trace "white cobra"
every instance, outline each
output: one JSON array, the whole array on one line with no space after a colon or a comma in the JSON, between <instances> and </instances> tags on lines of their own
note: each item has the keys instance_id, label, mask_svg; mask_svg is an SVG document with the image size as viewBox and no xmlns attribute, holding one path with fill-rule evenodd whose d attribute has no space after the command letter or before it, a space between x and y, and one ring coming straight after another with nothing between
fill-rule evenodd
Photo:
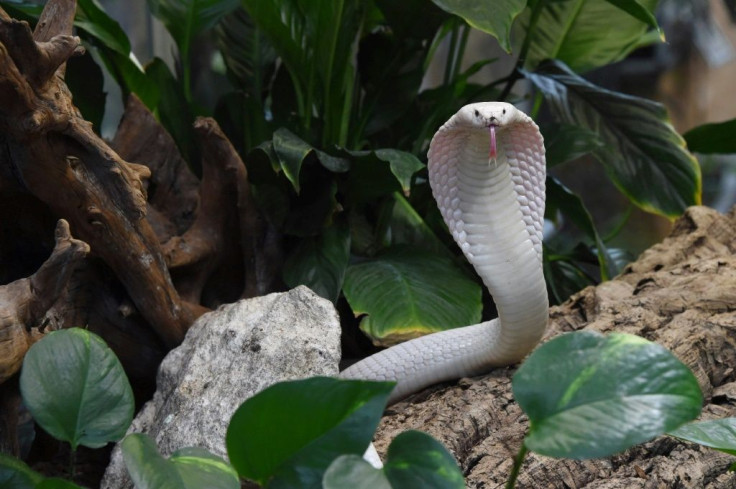
<instances>
[{"instance_id":1,"label":"white cobra","mask_svg":"<svg viewBox=\"0 0 736 489\"><path fill-rule=\"evenodd\" d=\"M548 320L548 301L542 266L542 237L546 172L543 139L533 120L512 105L500 102L468 104L450 118L434 135L428 153L429 181L440 211L454 238L493 296L500 317L486 322L427 335L384 350L353 365L341 373L342 378L397 381L397 385L390 398L390 403L435 383L484 373L495 367L513 364L524 358L541 339Z\"/></svg>"}]
</instances>

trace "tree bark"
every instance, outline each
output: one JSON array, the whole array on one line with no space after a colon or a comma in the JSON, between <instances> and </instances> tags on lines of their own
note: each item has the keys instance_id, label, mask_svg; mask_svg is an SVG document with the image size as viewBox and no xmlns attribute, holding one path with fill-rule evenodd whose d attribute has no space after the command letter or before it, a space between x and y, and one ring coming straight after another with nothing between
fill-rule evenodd
<instances>
[{"instance_id":1,"label":"tree bark","mask_svg":"<svg viewBox=\"0 0 736 489\"><path fill-rule=\"evenodd\" d=\"M736 415L736 218L736 209L724 216L704 206L689 209L675 224L670 236L644 253L615 279L577 293L565 303L550 310L550 324L544 340L566 332L588 329L604 333L624 332L638 335L665 346L693 370L706 399L701 419L723 418ZM409 429L426 431L443 442L457 458L470 488L499 488L504 486L528 425L527 418L513 399L510 380L516 368L497 369L485 376L429 389L390 407L381 423L375 440L379 453L384 454L389 442L400 432ZM606 459L581 461L553 459L532 454L528 455L517 484L517 488L586 488L607 489L736 488L736 474L727 471L734 457L716 451L663 436Z\"/></svg>"}]
</instances>

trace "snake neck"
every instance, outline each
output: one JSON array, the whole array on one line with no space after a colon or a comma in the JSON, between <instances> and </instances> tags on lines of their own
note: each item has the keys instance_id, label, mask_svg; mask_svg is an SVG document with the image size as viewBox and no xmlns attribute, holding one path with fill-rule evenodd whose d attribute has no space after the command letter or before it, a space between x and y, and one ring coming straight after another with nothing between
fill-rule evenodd
<instances>
[{"instance_id":1,"label":"snake neck","mask_svg":"<svg viewBox=\"0 0 736 489\"><path fill-rule=\"evenodd\" d=\"M517 162L508 137L499 137L499 151L495 161L489 160L485 135L479 132L466 132L461 135L449 133L446 138L440 137L431 152L429 173L433 192L452 235L468 260L472 264L491 294L498 310L500 327L489 363L496 365L512 363L521 359L536 345L546 328L548 313L548 300L541 259L532 238L534 234L525 221L523 206L525 199L519 196L513 180L513 167Z\"/></svg>"}]
</instances>

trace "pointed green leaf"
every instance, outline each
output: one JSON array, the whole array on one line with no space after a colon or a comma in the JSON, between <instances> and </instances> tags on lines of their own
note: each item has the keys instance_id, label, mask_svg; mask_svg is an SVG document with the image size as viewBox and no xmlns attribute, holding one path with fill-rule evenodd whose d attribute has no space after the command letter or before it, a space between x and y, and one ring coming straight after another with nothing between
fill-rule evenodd
<instances>
[{"instance_id":1,"label":"pointed green leaf","mask_svg":"<svg viewBox=\"0 0 736 489\"><path fill-rule=\"evenodd\" d=\"M69 442L75 450L79 444L92 448L99 448L110 442L120 440L133 419L134 403L132 391L119 360L99 336L79 328L72 328L51 332L31 347L25 357L20 378L20 388L24 402L36 422L46 431L57 439Z\"/></svg>"},{"instance_id":2,"label":"pointed green leaf","mask_svg":"<svg viewBox=\"0 0 736 489\"><path fill-rule=\"evenodd\" d=\"M736 139L734 136L736 133L736 118L731 120L718 123L712 123L701 125L690 130L684 134L684 138L690 151L705 154L723 154L736 153Z\"/></svg>"},{"instance_id":3,"label":"pointed green leaf","mask_svg":"<svg viewBox=\"0 0 736 489\"><path fill-rule=\"evenodd\" d=\"M35 489L84 489L78 485L64 479L58 478L47 478L35 486Z\"/></svg>"},{"instance_id":4,"label":"pointed green leaf","mask_svg":"<svg viewBox=\"0 0 736 489\"><path fill-rule=\"evenodd\" d=\"M323 489L343 489L347 488L356 489L392 489L392 487L383 471L374 467L358 455L341 455L332 462L325 473L323 479Z\"/></svg>"},{"instance_id":5,"label":"pointed green leaf","mask_svg":"<svg viewBox=\"0 0 736 489\"><path fill-rule=\"evenodd\" d=\"M394 149L377 149L374 154L380 159L389 163L392 174L395 176L405 194L409 193L411 182L411 177L425 166L413 155L407 152Z\"/></svg>"},{"instance_id":6,"label":"pointed green leaf","mask_svg":"<svg viewBox=\"0 0 736 489\"><path fill-rule=\"evenodd\" d=\"M601 149L605 146L596 133L588 129L582 127L561 123L542 125L540 129L544 137L545 155L546 163L548 168L572 161L585 155Z\"/></svg>"},{"instance_id":7,"label":"pointed green leaf","mask_svg":"<svg viewBox=\"0 0 736 489\"><path fill-rule=\"evenodd\" d=\"M370 442L394 384L389 382L350 381L323 377L279 383L264 390L241 405L232 417L227 433L226 442L230 461L241 476L272 488L285 488L320 489L323 475L331 462L341 454L362 455Z\"/></svg>"},{"instance_id":8,"label":"pointed green leaf","mask_svg":"<svg viewBox=\"0 0 736 489\"><path fill-rule=\"evenodd\" d=\"M464 478L454 458L443 445L429 435L419 431L406 431L396 437L389 447L384 470L393 488L410 489L461 489L465 488Z\"/></svg>"},{"instance_id":9,"label":"pointed green leaf","mask_svg":"<svg viewBox=\"0 0 736 489\"><path fill-rule=\"evenodd\" d=\"M529 33L531 37L525 67L532 69L547 59L557 59L567 64L574 72L584 72L623 59L634 49L640 47L648 26L606 0L569 0L545 2L534 29ZM641 5L644 10L652 12L658 0L642 0ZM531 11L527 9L521 18L520 26L528 27Z\"/></svg>"},{"instance_id":10,"label":"pointed green leaf","mask_svg":"<svg viewBox=\"0 0 736 489\"><path fill-rule=\"evenodd\" d=\"M100 67L88 53L84 55L70 58L67 62L67 69L65 77L65 82L72 93L74 105L79 109L85 119L93 124L95 131L99 133L105 111L106 97L104 90L104 77Z\"/></svg>"},{"instance_id":11,"label":"pointed green leaf","mask_svg":"<svg viewBox=\"0 0 736 489\"><path fill-rule=\"evenodd\" d=\"M657 31L660 35L662 41L665 42L664 34L661 30L653 13L653 11L646 7L636 0L606 0L606 1L627 13ZM650 7L655 8L656 4Z\"/></svg>"},{"instance_id":12,"label":"pointed green leaf","mask_svg":"<svg viewBox=\"0 0 736 489\"><path fill-rule=\"evenodd\" d=\"M126 436L121 445L124 462L129 474L137 489L237 489L241 486L236 472L226 461L201 448L184 448L174 452L168 460L159 453L155 443L148 435L135 433Z\"/></svg>"},{"instance_id":13,"label":"pointed green leaf","mask_svg":"<svg viewBox=\"0 0 736 489\"><path fill-rule=\"evenodd\" d=\"M300 191L300 186L299 177L302 164L313 148L307 143L287 129L283 128L278 128L273 135L273 148L276 155L278 156L279 162L284 173L298 194Z\"/></svg>"},{"instance_id":14,"label":"pointed green leaf","mask_svg":"<svg viewBox=\"0 0 736 489\"><path fill-rule=\"evenodd\" d=\"M689 206L699 204L701 199L701 175L697 160L686 150L683 139L671 126L666 110L661 104L645 99L607 90L592 84L572 72L561 62L546 63L535 73L525 72L526 77L542 92L556 117L562 122L587 128L597 133L606 146L592 152L603 165L617 187L636 204L645 210L673 218L678 216Z\"/></svg>"},{"instance_id":15,"label":"pointed green leaf","mask_svg":"<svg viewBox=\"0 0 736 489\"><path fill-rule=\"evenodd\" d=\"M75 20L75 26L81 29L98 40L103 45L111 49L124 56L128 56L131 51L129 39L117 21L113 19L104 11L96 0L77 0L78 8Z\"/></svg>"},{"instance_id":16,"label":"pointed green leaf","mask_svg":"<svg viewBox=\"0 0 736 489\"><path fill-rule=\"evenodd\" d=\"M700 444L732 455L736 455L736 418L731 417L722 419L689 423L667 433L680 439Z\"/></svg>"},{"instance_id":17,"label":"pointed green leaf","mask_svg":"<svg viewBox=\"0 0 736 489\"><path fill-rule=\"evenodd\" d=\"M591 240L595 247L602 281L608 280L617 274L616 265L610 257L605 244L599 235L591 216L581 199L553 177L548 176L546 180L547 205L545 210L551 215L558 211L568 218Z\"/></svg>"},{"instance_id":18,"label":"pointed green leaf","mask_svg":"<svg viewBox=\"0 0 736 489\"><path fill-rule=\"evenodd\" d=\"M321 236L303 238L287 258L283 267L283 275L284 281L288 287L293 288L299 285L305 285L319 295L335 303L339 298L350 254L350 236L349 229L346 225L336 224L325 229Z\"/></svg>"},{"instance_id":19,"label":"pointed green leaf","mask_svg":"<svg viewBox=\"0 0 736 489\"><path fill-rule=\"evenodd\" d=\"M625 334L604 335L586 331L561 335L537 348L518 370L512 380L514 397L529 417L530 430L525 442L528 448L542 455L580 459L606 457L658 436L697 417L701 410L702 396L697 380L690 370L665 348L636 336Z\"/></svg>"},{"instance_id":20,"label":"pointed green leaf","mask_svg":"<svg viewBox=\"0 0 736 489\"><path fill-rule=\"evenodd\" d=\"M377 344L388 345L421 335L476 323L480 320L482 307L480 286L455 265L450 258L424 250L406 246L391 247L387 252L375 258L350 266L347 271L343 291L356 316L366 314L359 327Z\"/></svg>"},{"instance_id":21,"label":"pointed green leaf","mask_svg":"<svg viewBox=\"0 0 736 489\"><path fill-rule=\"evenodd\" d=\"M474 0L433 0L434 3L443 9L462 18L471 26L495 37L506 52L511 52L510 35L511 26L516 18L526 5L526 0L497 0L491 3L481 2Z\"/></svg>"},{"instance_id":22,"label":"pointed green leaf","mask_svg":"<svg viewBox=\"0 0 736 489\"><path fill-rule=\"evenodd\" d=\"M190 46L196 36L206 30L211 28L224 16L236 9L239 4L239 0L148 0L148 4L152 14L164 24L179 48L182 55L188 55Z\"/></svg>"},{"instance_id":23,"label":"pointed green leaf","mask_svg":"<svg viewBox=\"0 0 736 489\"><path fill-rule=\"evenodd\" d=\"M7 489L34 489L44 478L42 475L34 471L20 460L0 452L0 488Z\"/></svg>"}]
</instances>

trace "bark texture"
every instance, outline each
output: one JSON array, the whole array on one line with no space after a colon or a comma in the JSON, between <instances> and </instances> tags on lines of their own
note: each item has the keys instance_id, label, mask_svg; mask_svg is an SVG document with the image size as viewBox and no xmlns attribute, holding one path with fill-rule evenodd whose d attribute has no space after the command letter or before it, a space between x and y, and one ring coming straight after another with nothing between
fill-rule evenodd
<instances>
[{"instance_id":1,"label":"bark texture","mask_svg":"<svg viewBox=\"0 0 736 489\"><path fill-rule=\"evenodd\" d=\"M693 207L676 222L670 236L645 252L615 279L579 292L562 305L551 309L547 339L564 332L586 329L602 332L624 332L638 335L665 346L694 371L705 398L702 420L736 416L736 209L725 216L705 207ZM514 368L498 369L485 377L463 379L456 384L429 389L391 407L382 421L375 441L379 452L383 455L390 441L403 430L416 429L428 432L443 442L457 458L470 488L502 488L506 480L528 424L527 419L513 399L510 386ZM657 489L688 488L726 489L736 487L736 474L727 471L734 458L726 454L666 437L661 437L608 459L581 461L551 459L533 454L526 457L517 486L523 488Z\"/></svg>"}]
</instances>

